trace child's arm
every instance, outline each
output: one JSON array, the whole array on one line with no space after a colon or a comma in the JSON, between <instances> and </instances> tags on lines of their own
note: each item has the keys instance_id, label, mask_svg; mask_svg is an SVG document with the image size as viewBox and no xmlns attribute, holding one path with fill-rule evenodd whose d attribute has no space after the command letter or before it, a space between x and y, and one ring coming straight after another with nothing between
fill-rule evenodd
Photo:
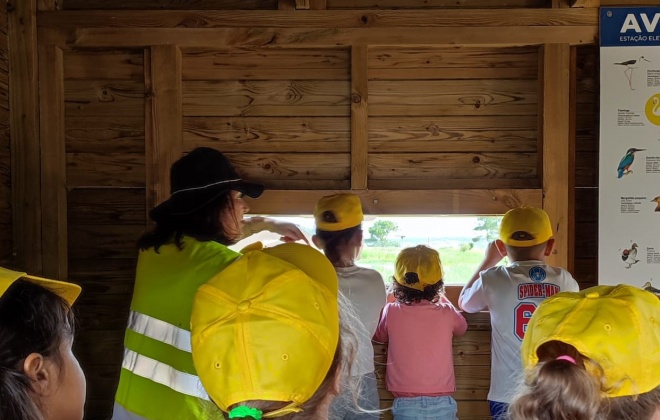
<instances>
[{"instance_id":1,"label":"child's arm","mask_svg":"<svg viewBox=\"0 0 660 420\"><path fill-rule=\"evenodd\" d=\"M453 331L453 335L456 336L462 335L466 332L468 327L467 322L463 315L458 312L455 308L453 308L454 326Z\"/></svg>"},{"instance_id":2,"label":"child's arm","mask_svg":"<svg viewBox=\"0 0 660 420\"><path fill-rule=\"evenodd\" d=\"M504 257L500 253L494 241L487 246L485 256L471 278L461 291L458 301L459 308L467 312L477 312L485 308L486 304L483 298L481 283L476 281L481 279L481 272L494 266Z\"/></svg>"},{"instance_id":3,"label":"child's arm","mask_svg":"<svg viewBox=\"0 0 660 420\"><path fill-rule=\"evenodd\" d=\"M390 305L388 303L382 310L380 320L373 338L373 342L374 341L381 343L387 343L389 339L388 335L387 326L387 315L388 309Z\"/></svg>"},{"instance_id":4,"label":"child's arm","mask_svg":"<svg viewBox=\"0 0 660 420\"><path fill-rule=\"evenodd\" d=\"M309 242L298 226L292 223L284 222L269 218L255 216L244 220L242 231L243 237L248 237L258 232L265 230L276 233L282 236L281 240L285 242L295 242L299 240L302 240L308 244Z\"/></svg>"}]
</instances>

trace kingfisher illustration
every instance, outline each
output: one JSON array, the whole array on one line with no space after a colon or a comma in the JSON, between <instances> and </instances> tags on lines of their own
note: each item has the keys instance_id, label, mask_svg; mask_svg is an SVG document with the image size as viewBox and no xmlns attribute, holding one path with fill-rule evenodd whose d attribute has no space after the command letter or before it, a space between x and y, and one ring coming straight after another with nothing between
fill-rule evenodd
<instances>
[{"instance_id":1,"label":"kingfisher illustration","mask_svg":"<svg viewBox=\"0 0 660 420\"><path fill-rule=\"evenodd\" d=\"M630 169L630 167L634 161L635 157L634 154L639 151L645 151L646 149L629 148L625 155L621 160L619 164L617 169L618 173L618 178L622 178L625 174L626 175L633 172Z\"/></svg>"},{"instance_id":2,"label":"kingfisher illustration","mask_svg":"<svg viewBox=\"0 0 660 420\"><path fill-rule=\"evenodd\" d=\"M655 294L660 297L660 289L658 289L653 287L651 282L649 281L642 286L642 289L650 292Z\"/></svg>"},{"instance_id":3,"label":"kingfisher illustration","mask_svg":"<svg viewBox=\"0 0 660 420\"><path fill-rule=\"evenodd\" d=\"M625 61L616 63L613 64L618 65L626 66L626 70L624 70L624 74L629 82L629 88L633 91L632 82L633 70L639 67L633 67L638 63L642 61L651 62L643 56L640 56L640 58L635 60L635 59Z\"/></svg>"},{"instance_id":4,"label":"kingfisher illustration","mask_svg":"<svg viewBox=\"0 0 660 420\"><path fill-rule=\"evenodd\" d=\"M635 243L633 243L630 249L624 249L621 256L623 261L626 266L625 268L631 268L631 266L639 261L636 257L637 255L638 249L638 245Z\"/></svg>"}]
</instances>

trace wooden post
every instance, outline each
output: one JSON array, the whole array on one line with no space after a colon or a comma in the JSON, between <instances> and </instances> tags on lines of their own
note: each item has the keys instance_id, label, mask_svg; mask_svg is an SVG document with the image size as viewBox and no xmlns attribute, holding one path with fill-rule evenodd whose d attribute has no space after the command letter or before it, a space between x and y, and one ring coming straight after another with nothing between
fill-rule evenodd
<instances>
[{"instance_id":1,"label":"wooden post","mask_svg":"<svg viewBox=\"0 0 660 420\"><path fill-rule=\"evenodd\" d=\"M12 3L8 10L9 71L11 159L12 208L13 238L17 268L32 273L42 273L40 170L38 73L37 48L36 0L21 0Z\"/></svg>"},{"instance_id":2,"label":"wooden post","mask_svg":"<svg viewBox=\"0 0 660 420\"><path fill-rule=\"evenodd\" d=\"M570 0L570 7L600 7L602 1L598 0Z\"/></svg>"},{"instance_id":3,"label":"wooden post","mask_svg":"<svg viewBox=\"0 0 660 420\"><path fill-rule=\"evenodd\" d=\"M148 93L145 103L145 143L147 206L147 212L170 196L169 172L172 163L180 157L182 152L183 131L182 126L182 59L180 49L175 45L161 45L152 47L145 53L145 86Z\"/></svg>"},{"instance_id":4,"label":"wooden post","mask_svg":"<svg viewBox=\"0 0 660 420\"><path fill-rule=\"evenodd\" d=\"M570 154L570 105L569 101L570 91L570 46L566 44L546 44L541 48L540 63L540 106L541 128L539 132L542 143L542 164L541 178L544 192L543 207L547 212L553 224L555 243L555 249L548 262L566 269L569 265L569 235L573 218L571 212L575 206L570 201L570 193L572 180L570 170L573 158Z\"/></svg>"},{"instance_id":5,"label":"wooden post","mask_svg":"<svg viewBox=\"0 0 660 420\"><path fill-rule=\"evenodd\" d=\"M353 45L351 53L351 151L351 190L362 190L367 189L368 175L368 90L367 61L368 47L365 45Z\"/></svg>"},{"instance_id":6,"label":"wooden post","mask_svg":"<svg viewBox=\"0 0 660 420\"><path fill-rule=\"evenodd\" d=\"M52 11L61 9L61 1L59 0L38 0L37 5L38 10L41 11Z\"/></svg>"},{"instance_id":7,"label":"wooden post","mask_svg":"<svg viewBox=\"0 0 660 420\"><path fill-rule=\"evenodd\" d=\"M39 89L41 150L44 157L41 161L42 233L43 265L43 274L49 276L60 279L66 279L68 259L67 250L68 241L67 228L66 158L65 151L64 112L64 82L63 53L61 49L52 45L41 45L39 49Z\"/></svg>"}]
</instances>

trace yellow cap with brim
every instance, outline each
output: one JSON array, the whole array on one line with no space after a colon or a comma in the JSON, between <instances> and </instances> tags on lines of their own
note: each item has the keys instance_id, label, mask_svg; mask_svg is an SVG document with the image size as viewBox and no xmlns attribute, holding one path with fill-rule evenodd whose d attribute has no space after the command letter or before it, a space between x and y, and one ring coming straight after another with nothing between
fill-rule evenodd
<instances>
[{"instance_id":1,"label":"yellow cap with brim","mask_svg":"<svg viewBox=\"0 0 660 420\"><path fill-rule=\"evenodd\" d=\"M529 247L541 244L546 242L554 235L549 217L543 209L528 207L510 209L503 217L501 222L499 231L500 235L500 240L507 245L518 247Z\"/></svg>"},{"instance_id":2,"label":"yellow cap with brim","mask_svg":"<svg viewBox=\"0 0 660 420\"><path fill-rule=\"evenodd\" d=\"M443 279L443 271L439 253L435 250L422 245L417 246L403 249L397 257L395 265L395 272L394 277L397 283L405 287L423 291L427 286L436 284ZM416 273L418 281L414 282L406 281L406 273Z\"/></svg>"},{"instance_id":3,"label":"yellow cap with brim","mask_svg":"<svg viewBox=\"0 0 660 420\"><path fill-rule=\"evenodd\" d=\"M361 224L364 218L360 199L357 195L348 193L343 193L322 197L317 203L314 211L314 215L317 228L323 231L335 232L355 227ZM333 215L335 220L331 221L324 220L324 212L330 211Z\"/></svg>"},{"instance_id":4,"label":"yellow cap with brim","mask_svg":"<svg viewBox=\"0 0 660 420\"><path fill-rule=\"evenodd\" d=\"M528 325L521 348L521 357L525 369L532 369L539 361L537 352L540 346L550 341L559 341L575 347L581 354L594 361L602 368L602 372L589 363L585 363L585 369L598 378L603 375L604 390L609 397L631 396L648 392L660 386L660 301L654 294L630 285L606 286L594 286L579 292L561 292L547 299L537 308Z\"/></svg>"},{"instance_id":5,"label":"yellow cap with brim","mask_svg":"<svg viewBox=\"0 0 660 420\"><path fill-rule=\"evenodd\" d=\"M14 282L19 279L31 282L41 286L60 296L71 306L81 293L81 286L71 283L48 279L30 275L23 272L15 271L0 267L0 298Z\"/></svg>"},{"instance_id":6,"label":"yellow cap with brim","mask_svg":"<svg viewBox=\"0 0 660 420\"><path fill-rule=\"evenodd\" d=\"M311 398L325 379L334 359L339 339L338 284L335 270L324 255L307 245L288 243L269 248L247 252L199 288L194 300L191 319L192 349L194 366L204 387L213 401L226 413L233 404L253 400L280 401L285 407L269 413L264 413L264 417L277 417L301 410L301 405Z\"/></svg>"}]
</instances>

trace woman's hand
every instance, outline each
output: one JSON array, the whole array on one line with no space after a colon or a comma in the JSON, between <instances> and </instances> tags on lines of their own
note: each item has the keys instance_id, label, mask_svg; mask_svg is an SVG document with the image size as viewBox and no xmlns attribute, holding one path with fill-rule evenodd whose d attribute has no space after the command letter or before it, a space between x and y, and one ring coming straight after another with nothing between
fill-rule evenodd
<instances>
[{"instance_id":1,"label":"woman's hand","mask_svg":"<svg viewBox=\"0 0 660 420\"><path fill-rule=\"evenodd\" d=\"M284 242L295 242L301 240L309 245L309 241L297 225L287 222L279 221L275 219L260 217L253 217L246 220L245 225L249 230L246 236L265 230L281 235L280 240Z\"/></svg>"}]
</instances>

